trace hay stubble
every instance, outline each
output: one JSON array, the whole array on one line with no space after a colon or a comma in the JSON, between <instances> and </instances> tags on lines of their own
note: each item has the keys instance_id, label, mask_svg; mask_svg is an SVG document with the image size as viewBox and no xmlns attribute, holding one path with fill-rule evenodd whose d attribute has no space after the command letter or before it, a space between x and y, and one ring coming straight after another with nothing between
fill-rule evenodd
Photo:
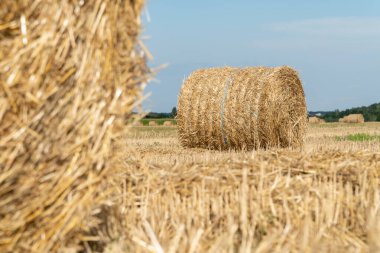
<instances>
[{"instance_id":1,"label":"hay stubble","mask_svg":"<svg viewBox=\"0 0 380 253\"><path fill-rule=\"evenodd\" d=\"M379 173L380 169L380 142L351 143L347 141L336 141L334 135L358 132L380 133L380 124L368 124L364 126L339 124L312 125L308 133L304 152L285 149L266 151L221 151L181 148L175 133L171 131L169 135L165 132L141 132L141 137L131 134L127 141L138 151L138 159L129 161L125 168L130 178L128 194L140 204L138 206L130 199L127 218L131 228L130 236L123 243L135 252L149 252L154 249L152 239L143 228L145 222L149 223L162 249L166 250L175 248L177 252L188 252L192 247L198 252L377 252L380 227L378 220L380 213Z\"/></svg>"}]
</instances>

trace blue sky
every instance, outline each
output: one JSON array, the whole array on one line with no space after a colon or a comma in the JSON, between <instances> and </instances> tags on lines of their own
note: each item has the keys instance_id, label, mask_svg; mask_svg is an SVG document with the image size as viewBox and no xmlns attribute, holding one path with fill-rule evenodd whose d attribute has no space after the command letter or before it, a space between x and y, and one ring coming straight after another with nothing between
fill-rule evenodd
<instances>
[{"instance_id":1,"label":"blue sky","mask_svg":"<svg viewBox=\"0 0 380 253\"><path fill-rule=\"evenodd\" d=\"M256 1L240 0L233 1L201 0L184 1L172 0L150 0L147 4L147 11L143 18L144 26L143 38L150 37L143 40L155 59L149 63L153 68L162 64L169 64L166 68L160 71L155 80L148 85L146 92L152 94L144 103L144 108L151 111L168 112L176 105L179 91L184 78L198 68L221 66L275 66L288 65L293 67L301 74L309 110L326 110L343 109L380 102L380 81L378 77L380 70L380 0L265 0Z\"/></svg>"}]
</instances>

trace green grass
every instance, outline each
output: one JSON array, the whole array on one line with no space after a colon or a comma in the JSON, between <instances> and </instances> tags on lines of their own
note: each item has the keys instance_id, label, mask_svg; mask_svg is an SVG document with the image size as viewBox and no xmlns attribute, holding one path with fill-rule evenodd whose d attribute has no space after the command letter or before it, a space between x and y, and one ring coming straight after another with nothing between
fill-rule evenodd
<instances>
[{"instance_id":1,"label":"green grass","mask_svg":"<svg viewBox=\"0 0 380 253\"><path fill-rule=\"evenodd\" d=\"M380 141L380 135L372 135L361 133L357 133L359 134L351 134L346 136L340 137L342 136L335 136L336 140L341 141L353 141L357 142L364 141Z\"/></svg>"}]
</instances>

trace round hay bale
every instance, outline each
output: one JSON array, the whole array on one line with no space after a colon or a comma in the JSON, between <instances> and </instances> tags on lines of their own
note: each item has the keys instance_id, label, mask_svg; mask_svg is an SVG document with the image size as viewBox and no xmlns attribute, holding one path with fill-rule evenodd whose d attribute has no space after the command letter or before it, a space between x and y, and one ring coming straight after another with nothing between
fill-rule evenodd
<instances>
[{"instance_id":1,"label":"round hay bale","mask_svg":"<svg viewBox=\"0 0 380 253\"><path fill-rule=\"evenodd\" d=\"M125 147L115 136L123 135L126 121L131 115L137 101L141 101L142 90L151 75L146 62L147 57L139 38L141 27L140 11L144 5L144 0L126 1L105 0L89 3L82 1L25 1L1 0L0 5L0 206L0 252L64 252L105 251L106 244L117 237L124 238L124 218L121 211L125 201L118 197L124 181L122 166L118 166L121 155L117 146Z\"/></svg>"},{"instance_id":2,"label":"round hay bale","mask_svg":"<svg viewBox=\"0 0 380 253\"><path fill-rule=\"evenodd\" d=\"M365 122L364 117L362 114L351 114L349 115L348 115L342 118L342 122L347 123L363 123Z\"/></svg>"},{"instance_id":3,"label":"round hay bale","mask_svg":"<svg viewBox=\"0 0 380 253\"><path fill-rule=\"evenodd\" d=\"M213 149L251 149L277 147L299 147L303 144L307 122L307 112L303 87L296 71L289 67L253 67L241 69L239 68L225 67L221 68L200 69L194 72L186 79L179 94L177 121L180 143L185 147L191 148L195 147Z\"/></svg>"},{"instance_id":4,"label":"round hay bale","mask_svg":"<svg viewBox=\"0 0 380 253\"><path fill-rule=\"evenodd\" d=\"M173 126L172 121L164 121L163 125L166 126L172 126L172 124Z\"/></svg>"},{"instance_id":5,"label":"round hay bale","mask_svg":"<svg viewBox=\"0 0 380 253\"><path fill-rule=\"evenodd\" d=\"M315 117L309 117L309 123L314 124L326 123L325 122L325 120L314 116Z\"/></svg>"},{"instance_id":6,"label":"round hay bale","mask_svg":"<svg viewBox=\"0 0 380 253\"><path fill-rule=\"evenodd\" d=\"M149 121L148 125L151 126L157 126L157 122L153 120L151 121Z\"/></svg>"},{"instance_id":7,"label":"round hay bale","mask_svg":"<svg viewBox=\"0 0 380 253\"><path fill-rule=\"evenodd\" d=\"M143 123L140 121L138 121L133 125L138 126L143 126Z\"/></svg>"}]
</instances>

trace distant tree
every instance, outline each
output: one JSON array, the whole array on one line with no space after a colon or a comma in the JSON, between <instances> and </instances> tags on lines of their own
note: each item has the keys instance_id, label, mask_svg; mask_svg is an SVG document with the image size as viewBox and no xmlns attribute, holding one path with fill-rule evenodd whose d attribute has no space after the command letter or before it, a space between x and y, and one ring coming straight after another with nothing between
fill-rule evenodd
<instances>
[{"instance_id":1,"label":"distant tree","mask_svg":"<svg viewBox=\"0 0 380 253\"><path fill-rule=\"evenodd\" d=\"M171 113L171 115L173 118L176 117L177 113L177 108L175 107L173 107Z\"/></svg>"}]
</instances>

